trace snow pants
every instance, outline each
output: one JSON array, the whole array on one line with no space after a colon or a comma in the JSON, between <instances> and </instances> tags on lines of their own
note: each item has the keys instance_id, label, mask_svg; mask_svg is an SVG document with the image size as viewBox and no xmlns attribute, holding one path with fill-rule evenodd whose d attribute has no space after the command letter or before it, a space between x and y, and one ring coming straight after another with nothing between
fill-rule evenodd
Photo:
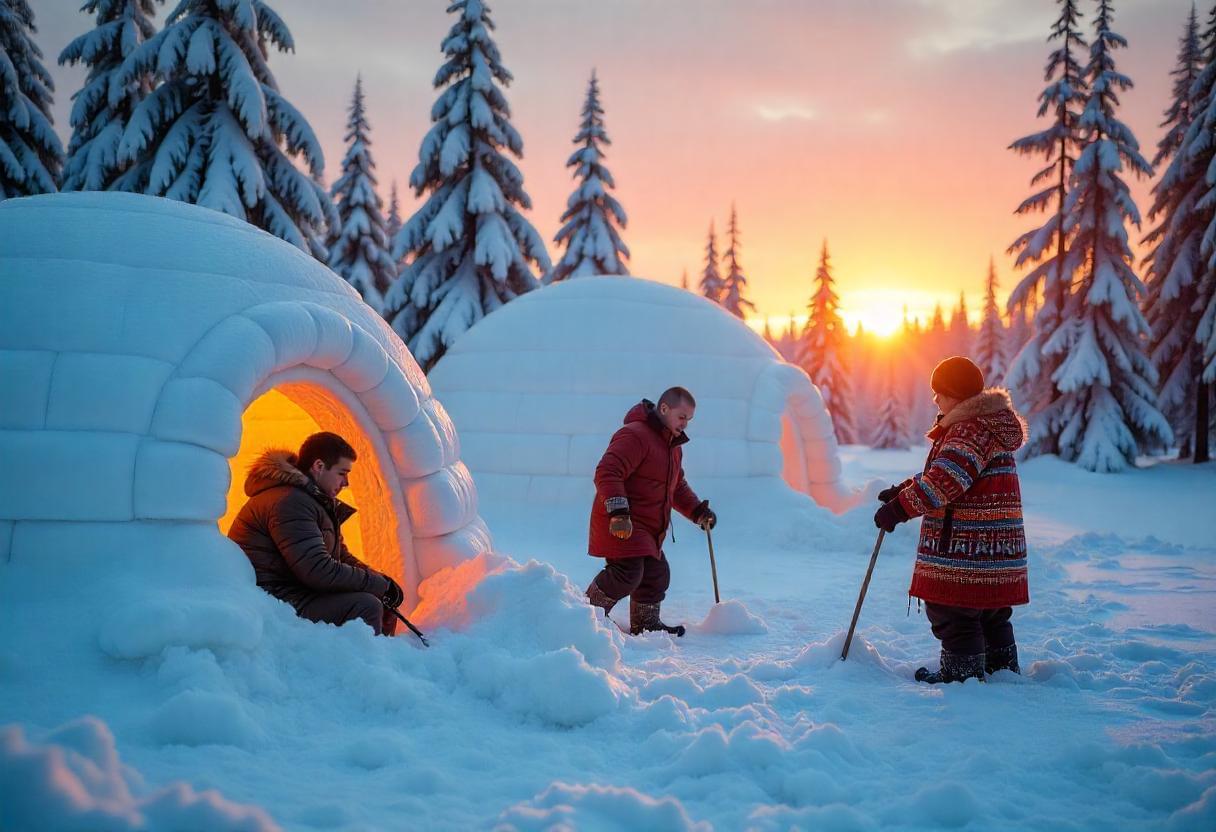
<instances>
[{"instance_id":1,"label":"snow pants","mask_svg":"<svg viewBox=\"0 0 1216 832\"><path fill-rule=\"evenodd\" d=\"M647 556L608 559L606 565L596 577L595 582L603 593L615 602L630 595L633 601L643 604L656 604L662 601L670 584L670 568L665 556L661 552L658 558Z\"/></svg>"},{"instance_id":2,"label":"snow pants","mask_svg":"<svg viewBox=\"0 0 1216 832\"><path fill-rule=\"evenodd\" d=\"M1014 631L1010 620L1012 612L1012 607L982 610L929 603L925 603L925 611L935 637L941 642L943 650L957 655L972 656L992 650L1009 647L1015 643Z\"/></svg>"},{"instance_id":3,"label":"snow pants","mask_svg":"<svg viewBox=\"0 0 1216 832\"><path fill-rule=\"evenodd\" d=\"M377 635L385 634L393 636L396 626L396 618L384 606L381 600L371 593L360 592L321 594L297 607L298 615L312 621L340 625L356 619L361 619L371 627Z\"/></svg>"}]
</instances>

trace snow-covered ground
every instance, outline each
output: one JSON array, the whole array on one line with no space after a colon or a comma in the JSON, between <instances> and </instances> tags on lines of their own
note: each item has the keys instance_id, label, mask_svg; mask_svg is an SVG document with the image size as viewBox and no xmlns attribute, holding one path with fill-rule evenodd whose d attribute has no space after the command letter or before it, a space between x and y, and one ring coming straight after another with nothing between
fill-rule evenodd
<instances>
[{"instance_id":1,"label":"snow-covered ground","mask_svg":"<svg viewBox=\"0 0 1216 832\"><path fill-rule=\"evenodd\" d=\"M409 638L373 639L366 628L309 625L269 598L249 609L212 604L167 604L155 624L112 611L87 647L59 650L60 611L71 592L88 592L66 576L0 611L0 829L782 829L975 828L1213 830L1216 814L1216 469L1163 462L1123 475L1094 475L1047 458L1022 467L1031 553L1031 605L1014 613L1025 676L1000 673L988 683L929 687L911 681L916 666L935 663L936 646L924 617L906 603L915 529L904 525L884 543L849 661L839 662L840 647L875 537L870 506L837 518L804 500L708 493L721 519L714 538L724 606L714 609L704 534L680 520L668 550L674 576L664 618L694 625L686 638L627 637L597 621L578 596L599 565L585 555L587 505L482 504L503 560L486 556L430 579L415 619L434 635L428 651ZM896 480L917 469L923 453L843 449L848 481Z\"/></svg>"}]
</instances>

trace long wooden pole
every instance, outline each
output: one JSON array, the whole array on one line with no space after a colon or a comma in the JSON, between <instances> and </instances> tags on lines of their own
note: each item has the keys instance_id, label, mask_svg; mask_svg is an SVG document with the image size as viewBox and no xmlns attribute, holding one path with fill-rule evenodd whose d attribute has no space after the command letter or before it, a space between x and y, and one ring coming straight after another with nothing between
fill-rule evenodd
<instances>
[{"instance_id":1,"label":"long wooden pole","mask_svg":"<svg viewBox=\"0 0 1216 832\"><path fill-rule=\"evenodd\" d=\"M843 648L841 659L846 660L850 647L863 603L886 531L880 529L877 538L863 583L857 600L851 622Z\"/></svg>"}]
</instances>

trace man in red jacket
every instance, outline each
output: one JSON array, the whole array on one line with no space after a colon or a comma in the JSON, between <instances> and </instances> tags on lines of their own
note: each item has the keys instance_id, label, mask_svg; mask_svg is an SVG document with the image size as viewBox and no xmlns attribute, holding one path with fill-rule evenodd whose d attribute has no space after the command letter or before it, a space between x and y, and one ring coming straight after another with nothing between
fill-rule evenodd
<instances>
[{"instance_id":1,"label":"man in red jacket","mask_svg":"<svg viewBox=\"0 0 1216 832\"><path fill-rule=\"evenodd\" d=\"M696 404L690 392L682 387L672 387L663 393L657 405L645 399L627 411L623 427L616 431L595 471L596 496L591 511L588 555L605 558L607 563L585 591L590 603L608 613L621 598L630 596L630 632L665 631L682 637L685 627L664 625L660 617L660 606L670 582L670 570L661 547L669 526L672 507L707 531L716 525L716 516L707 502L700 500L685 479L682 466L682 446L690 440L684 430L693 417Z\"/></svg>"}]
</instances>

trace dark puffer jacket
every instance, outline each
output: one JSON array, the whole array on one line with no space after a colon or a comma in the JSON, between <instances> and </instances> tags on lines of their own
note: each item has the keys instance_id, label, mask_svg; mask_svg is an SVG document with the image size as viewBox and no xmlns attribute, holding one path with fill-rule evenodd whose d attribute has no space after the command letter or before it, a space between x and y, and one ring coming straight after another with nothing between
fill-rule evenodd
<instances>
[{"instance_id":1,"label":"dark puffer jacket","mask_svg":"<svg viewBox=\"0 0 1216 832\"><path fill-rule=\"evenodd\" d=\"M670 513L673 508L695 522L703 509L699 499L685 479L682 464L682 445L689 441L685 433L675 436L662 424L652 402L644 400L629 410L624 419L624 426L616 432L595 471L596 496L592 507L589 534L589 555L606 558L659 557L664 536L670 524ZM609 533L609 513L629 513L633 526L632 537L622 540ZM607 507L610 500L614 509Z\"/></svg>"},{"instance_id":2,"label":"dark puffer jacket","mask_svg":"<svg viewBox=\"0 0 1216 832\"><path fill-rule=\"evenodd\" d=\"M340 526L356 511L350 506L325 495L311 479L295 466L295 455L285 450L266 451L251 467L245 485L248 501L239 512L228 533L229 537L240 546L254 567L257 584L272 595L298 608L322 594L346 592L367 592L381 598L388 589L388 581L350 553L342 540Z\"/></svg>"},{"instance_id":3,"label":"dark puffer jacket","mask_svg":"<svg viewBox=\"0 0 1216 832\"><path fill-rule=\"evenodd\" d=\"M994 387L958 404L927 435L934 442L922 473L905 482L898 499L909 517L923 516L910 594L931 603L978 609L992 609L1028 603L1027 559L1020 486L1013 453L1025 442L1026 424L1015 411L1007 391Z\"/></svg>"}]
</instances>

